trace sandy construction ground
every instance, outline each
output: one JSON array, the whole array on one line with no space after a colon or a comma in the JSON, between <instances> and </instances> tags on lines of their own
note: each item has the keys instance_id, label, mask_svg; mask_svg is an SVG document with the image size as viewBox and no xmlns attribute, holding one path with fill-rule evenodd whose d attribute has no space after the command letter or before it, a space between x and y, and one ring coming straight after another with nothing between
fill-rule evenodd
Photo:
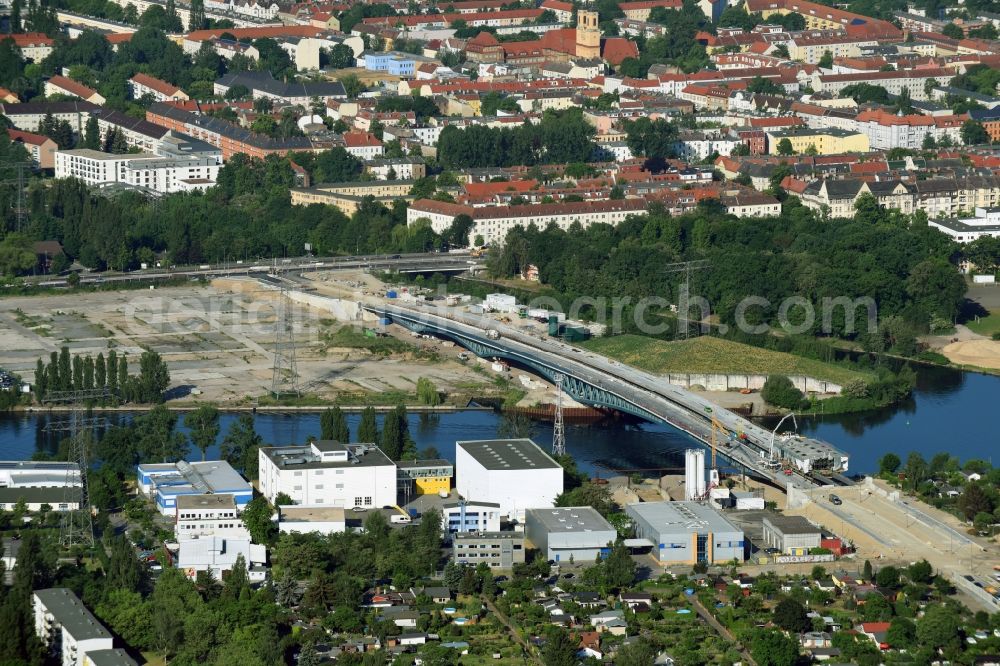
<instances>
[{"instance_id":1,"label":"sandy construction ground","mask_svg":"<svg viewBox=\"0 0 1000 666\"><path fill-rule=\"evenodd\" d=\"M958 364L969 365L991 369L1000 369L1000 342L983 338L953 342L943 347L941 351L951 362Z\"/></svg>"},{"instance_id":2,"label":"sandy construction ground","mask_svg":"<svg viewBox=\"0 0 1000 666\"><path fill-rule=\"evenodd\" d=\"M19 373L27 381L33 381L36 361L67 345L74 354L94 355L114 349L129 359L131 372L138 372L138 358L145 349L158 352L167 361L171 376L171 397L189 401L209 401L232 404L249 402L270 390L274 358L276 319L274 291L254 281L219 280L209 286L193 283L189 286L144 290L0 299L0 366ZM300 385L306 393L332 399L337 393L413 392L418 378L428 377L442 390L470 390L477 385L489 385L493 377L472 371L457 361L458 348L446 348L438 341L423 341L424 356L433 351L437 358L417 358L418 345L410 344L407 351L378 357L363 349L332 347L326 337L345 324L304 305L292 305L290 311ZM326 278L336 295L347 296L352 280Z\"/></svg>"}]
</instances>

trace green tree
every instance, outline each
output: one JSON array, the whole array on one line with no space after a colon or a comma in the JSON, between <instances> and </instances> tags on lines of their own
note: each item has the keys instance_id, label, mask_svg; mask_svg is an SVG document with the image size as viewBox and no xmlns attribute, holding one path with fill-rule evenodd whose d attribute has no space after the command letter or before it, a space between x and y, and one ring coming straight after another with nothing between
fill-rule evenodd
<instances>
[{"instance_id":1,"label":"green tree","mask_svg":"<svg viewBox=\"0 0 1000 666\"><path fill-rule=\"evenodd\" d=\"M377 425L375 410L369 406L362 411L357 436L358 442L365 443L375 443L379 441L379 433Z\"/></svg>"},{"instance_id":2,"label":"green tree","mask_svg":"<svg viewBox=\"0 0 1000 666\"><path fill-rule=\"evenodd\" d=\"M898 455L890 452L883 455L879 460L879 474L896 474L902 463Z\"/></svg>"},{"instance_id":3,"label":"green tree","mask_svg":"<svg viewBox=\"0 0 1000 666\"><path fill-rule=\"evenodd\" d=\"M154 351L144 351L140 358L140 373L138 379L138 394L137 398L140 402L153 403L163 402L163 395L170 383L169 371L166 364L158 353ZM119 365L119 374L122 368L127 368L122 361ZM121 384L121 376L118 383Z\"/></svg>"},{"instance_id":4,"label":"green tree","mask_svg":"<svg viewBox=\"0 0 1000 666\"><path fill-rule=\"evenodd\" d=\"M90 116L85 125L83 144L83 148L94 150L101 150L101 144L100 130L96 116Z\"/></svg>"},{"instance_id":5,"label":"green tree","mask_svg":"<svg viewBox=\"0 0 1000 666\"><path fill-rule=\"evenodd\" d=\"M418 378L416 390L418 400L424 405L429 406L436 406L440 404L441 400L440 394L430 379L423 377Z\"/></svg>"},{"instance_id":6,"label":"green tree","mask_svg":"<svg viewBox=\"0 0 1000 666\"><path fill-rule=\"evenodd\" d=\"M972 481L967 483L957 503L959 509L967 521L973 521L976 515L980 513L992 513L993 509L993 501L991 497L984 489L981 483L976 481Z\"/></svg>"},{"instance_id":7,"label":"green tree","mask_svg":"<svg viewBox=\"0 0 1000 666\"><path fill-rule=\"evenodd\" d=\"M194 411L186 415L184 421L185 425L189 430L189 437L192 444L201 450L203 462L206 458L207 449L215 444L220 429L218 409L213 405L208 404L200 406Z\"/></svg>"},{"instance_id":8,"label":"green tree","mask_svg":"<svg viewBox=\"0 0 1000 666\"><path fill-rule=\"evenodd\" d=\"M761 391L761 397L769 404L794 410L802 406L803 400L803 395L801 391L794 386L788 377L781 375L769 375Z\"/></svg>"},{"instance_id":9,"label":"green tree","mask_svg":"<svg viewBox=\"0 0 1000 666\"><path fill-rule=\"evenodd\" d=\"M637 641L621 646L615 656L614 662L615 666L648 666L653 663L657 655L656 649L646 638L640 637Z\"/></svg>"},{"instance_id":10,"label":"green tree","mask_svg":"<svg viewBox=\"0 0 1000 666\"><path fill-rule=\"evenodd\" d=\"M28 236L18 232L9 232L0 243L0 272L7 276L16 276L28 273L35 267L37 259L32 247L32 243Z\"/></svg>"},{"instance_id":11,"label":"green tree","mask_svg":"<svg viewBox=\"0 0 1000 666\"><path fill-rule=\"evenodd\" d=\"M113 349L108 352L107 369L107 385L113 395L118 393L118 359L116 351Z\"/></svg>"},{"instance_id":12,"label":"green tree","mask_svg":"<svg viewBox=\"0 0 1000 666\"><path fill-rule=\"evenodd\" d=\"M635 121L626 123L626 141L632 153L649 159L665 159L675 155L675 146L678 136L678 130L675 124L663 119L652 120L647 117L641 117Z\"/></svg>"},{"instance_id":13,"label":"green tree","mask_svg":"<svg viewBox=\"0 0 1000 666\"><path fill-rule=\"evenodd\" d=\"M921 644L936 650L956 647L960 641L960 615L947 605L941 604L931 604L927 609L923 617L917 620L916 631L917 638Z\"/></svg>"},{"instance_id":14,"label":"green tree","mask_svg":"<svg viewBox=\"0 0 1000 666\"><path fill-rule=\"evenodd\" d=\"M106 574L108 589L119 590L126 590L130 592L139 592L144 589L146 581L146 573L143 566L136 557L135 551L124 535L117 535L112 537L109 564Z\"/></svg>"},{"instance_id":15,"label":"green tree","mask_svg":"<svg viewBox=\"0 0 1000 666\"><path fill-rule=\"evenodd\" d=\"M960 134L964 144L967 145L990 144L990 137L982 123L970 119L965 121L960 128Z\"/></svg>"},{"instance_id":16,"label":"green tree","mask_svg":"<svg viewBox=\"0 0 1000 666\"><path fill-rule=\"evenodd\" d=\"M829 69L833 68L833 55L830 50L826 50L821 57L817 64L820 68Z\"/></svg>"},{"instance_id":17,"label":"green tree","mask_svg":"<svg viewBox=\"0 0 1000 666\"><path fill-rule=\"evenodd\" d=\"M775 624L785 630L795 633L802 633L811 630L811 621L807 614L806 608L799 602L790 598L785 598L778 602L773 611L773 616Z\"/></svg>"},{"instance_id":18,"label":"green tree","mask_svg":"<svg viewBox=\"0 0 1000 666\"><path fill-rule=\"evenodd\" d=\"M601 563L603 568L605 581L610 588L619 590L630 586L635 580L636 565L623 542L617 542L612 548L607 558Z\"/></svg>"},{"instance_id":19,"label":"green tree","mask_svg":"<svg viewBox=\"0 0 1000 666\"><path fill-rule=\"evenodd\" d=\"M891 647L895 650L903 650L910 651L915 647L916 635L916 626L914 622L908 618L896 617L892 619L886 634L886 640Z\"/></svg>"},{"instance_id":20,"label":"green tree","mask_svg":"<svg viewBox=\"0 0 1000 666\"><path fill-rule=\"evenodd\" d=\"M541 655L544 666L574 666L577 662L576 656L577 648L576 644L563 627L549 627L546 637L546 642L542 649Z\"/></svg>"},{"instance_id":21,"label":"green tree","mask_svg":"<svg viewBox=\"0 0 1000 666\"><path fill-rule=\"evenodd\" d=\"M59 362L59 371L58 375L60 384L60 389L66 391L73 390L72 379L71 355L68 347L64 346L60 349L58 360Z\"/></svg>"},{"instance_id":22,"label":"green tree","mask_svg":"<svg viewBox=\"0 0 1000 666\"><path fill-rule=\"evenodd\" d=\"M948 23L942 28L941 33L947 37L958 40L964 39L965 35L961 27L954 23Z\"/></svg>"},{"instance_id":23,"label":"green tree","mask_svg":"<svg viewBox=\"0 0 1000 666\"><path fill-rule=\"evenodd\" d=\"M750 652L758 666L792 666L798 660L799 654L798 642L792 638L778 631L762 629L757 629L753 634L750 644Z\"/></svg>"},{"instance_id":24,"label":"green tree","mask_svg":"<svg viewBox=\"0 0 1000 666\"><path fill-rule=\"evenodd\" d=\"M251 500L244 509L242 515L242 520L254 543L263 544L268 544L272 543L276 530L273 520L273 509L264 497L258 496Z\"/></svg>"},{"instance_id":25,"label":"green tree","mask_svg":"<svg viewBox=\"0 0 1000 666\"><path fill-rule=\"evenodd\" d=\"M885 566L878 571L875 578L876 584L880 587L894 589L900 586L900 572L896 567L890 566Z\"/></svg>"},{"instance_id":26,"label":"green tree","mask_svg":"<svg viewBox=\"0 0 1000 666\"><path fill-rule=\"evenodd\" d=\"M790 140L786 137L779 140L776 147L776 151L778 155L787 156L794 155L794 149Z\"/></svg>"},{"instance_id":27,"label":"green tree","mask_svg":"<svg viewBox=\"0 0 1000 666\"><path fill-rule=\"evenodd\" d=\"M231 423L221 444L220 451L221 456L235 468L251 479L258 478L258 450L263 444L263 440L254 427L254 417L250 414L241 414L237 420Z\"/></svg>"},{"instance_id":28,"label":"green tree","mask_svg":"<svg viewBox=\"0 0 1000 666\"><path fill-rule=\"evenodd\" d=\"M932 566L925 558L910 565L907 570L907 576L912 583L927 584L932 582L934 576Z\"/></svg>"},{"instance_id":29,"label":"green tree","mask_svg":"<svg viewBox=\"0 0 1000 666\"><path fill-rule=\"evenodd\" d=\"M321 416L321 435L322 439L338 441L344 443L350 442L350 433L346 418L342 410L339 407L335 406L324 412Z\"/></svg>"}]
</instances>

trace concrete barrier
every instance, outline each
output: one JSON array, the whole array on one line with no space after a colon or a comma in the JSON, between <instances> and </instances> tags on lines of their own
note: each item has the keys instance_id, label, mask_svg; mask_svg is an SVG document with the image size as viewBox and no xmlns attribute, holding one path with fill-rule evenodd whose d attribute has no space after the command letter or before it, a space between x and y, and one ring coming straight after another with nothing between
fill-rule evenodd
<instances>
[{"instance_id":1,"label":"concrete barrier","mask_svg":"<svg viewBox=\"0 0 1000 666\"><path fill-rule=\"evenodd\" d=\"M669 373L661 376L670 383L687 388L696 385L702 386L709 391L725 391L749 389L761 391L769 375L763 374L724 374L702 373ZM794 386L804 393L840 394L842 390L842 385L806 376L794 375L789 377Z\"/></svg>"},{"instance_id":2,"label":"concrete barrier","mask_svg":"<svg viewBox=\"0 0 1000 666\"><path fill-rule=\"evenodd\" d=\"M361 307L357 301L350 301L293 290L287 292L290 300L331 314L340 321L361 321Z\"/></svg>"}]
</instances>

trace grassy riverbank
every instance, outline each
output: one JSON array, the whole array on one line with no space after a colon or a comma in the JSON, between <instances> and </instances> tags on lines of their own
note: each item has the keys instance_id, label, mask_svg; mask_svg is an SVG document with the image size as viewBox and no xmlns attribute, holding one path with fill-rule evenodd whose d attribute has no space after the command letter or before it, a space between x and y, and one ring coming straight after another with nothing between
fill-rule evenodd
<instances>
[{"instance_id":1,"label":"grassy riverbank","mask_svg":"<svg viewBox=\"0 0 1000 666\"><path fill-rule=\"evenodd\" d=\"M581 344L586 348L649 372L664 374L669 372L688 373L803 375L844 385L853 380L872 381L875 374L857 370L848 366L757 347L725 339L707 336L678 341L666 341L634 335L621 335L607 338L596 338Z\"/></svg>"}]
</instances>

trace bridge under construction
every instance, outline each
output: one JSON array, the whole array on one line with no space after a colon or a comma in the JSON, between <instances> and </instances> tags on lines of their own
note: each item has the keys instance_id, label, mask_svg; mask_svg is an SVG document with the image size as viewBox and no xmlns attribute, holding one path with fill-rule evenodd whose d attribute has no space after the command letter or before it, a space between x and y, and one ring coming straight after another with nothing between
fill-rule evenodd
<instances>
[{"instance_id":1,"label":"bridge under construction","mask_svg":"<svg viewBox=\"0 0 1000 666\"><path fill-rule=\"evenodd\" d=\"M709 446L720 455L778 486L814 487L831 481L850 482L842 475L848 470L848 455L825 441L796 435L778 436L735 413L720 407L681 387L667 383L661 378L553 338L532 334L485 316L468 314L457 309L419 301L404 304L375 301L360 304L365 311L413 330L450 339L482 357L504 359L527 368L551 381L562 375L562 390L580 403L612 409L651 421L671 425Z\"/></svg>"}]
</instances>

